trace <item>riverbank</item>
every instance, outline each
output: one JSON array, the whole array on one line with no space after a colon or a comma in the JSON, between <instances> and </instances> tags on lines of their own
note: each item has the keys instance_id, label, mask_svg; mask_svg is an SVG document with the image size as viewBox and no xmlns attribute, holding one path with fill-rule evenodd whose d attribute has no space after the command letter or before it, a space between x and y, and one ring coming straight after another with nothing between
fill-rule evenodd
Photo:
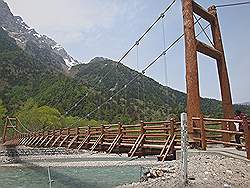
<instances>
[{"instance_id":1,"label":"riverbank","mask_svg":"<svg viewBox=\"0 0 250 188\"><path fill-rule=\"evenodd\" d=\"M118 172L120 167L134 166L138 168L136 173L144 175L141 179L144 182L136 182L119 186L119 188L142 188L175 187L175 188L184 187L181 179L180 170L180 160L163 162L158 162L155 156L143 158L128 158L126 154L121 155L101 153L85 151L68 150L64 148L32 148L20 146L15 148L1 148L0 161L0 167L18 167L30 167L47 168L48 166L56 168L63 168L67 167L78 168L95 168L110 167ZM245 188L250 187L250 162L217 154L207 153L198 153L192 156L190 155L188 159L188 175L189 179L186 187L190 188L207 187L237 187ZM126 173L125 171L121 173Z\"/></svg>"},{"instance_id":2,"label":"riverbank","mask_svg":"<svg viewBox=\"0 0 250 188\"><path fill-rule=\"evenodd\" d=\"M83 150L79 152L75 150L68 150L64 148L32 148L20 146L15 148L2 149L0 155L0 167L24 167L28 166L49 167L47 166L54 167L107 167L112 166L110 167L121 166L156 166L161 165L164 163L156 161L156 157L138 158L129 158L124 154L120 155L116 154L110 154L94 152L85 151Z\"/></svg>"},{"instance_id":3,"label":"riverbank","mask_svg":"<svg viewBox=\"0 0 250 188\"><path fill-rule=\"evenodd\" d=\"M188 183L185 187L181 179L180 168L181 165L180 160L175 161L172 163L167 163L156 168L151 168L149 172L145 172L144 182L133 183L117 187L118 188L150 188L169 187L182 188L180 187L197 188L203 187L212 188L218 188L222 187L229 188L233 187L237 188L241 187L246 188L250 187L250 162L245 161L220 155L208 154L196 154L198 155L188 157L188 176L189 178ZM155 178L151 178L152 174L157 173L156 171L163 172L160 177Z\"/></svg>"}]
</instances>

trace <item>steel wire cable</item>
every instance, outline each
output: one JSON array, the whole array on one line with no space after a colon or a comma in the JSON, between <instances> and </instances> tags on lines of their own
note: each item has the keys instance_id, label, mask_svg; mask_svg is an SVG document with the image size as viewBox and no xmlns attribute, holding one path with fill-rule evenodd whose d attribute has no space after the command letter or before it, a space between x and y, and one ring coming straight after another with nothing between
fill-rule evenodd
<instances>
[{"instance_id":1,"label":"steel wire cable","mask_svg":"<svg viewBox=\"0 0 250 188\"><path fill-rule=\"evenodd\" d=\"M232 3L226 4L216 5L216 8L232 7L235 6L245 5L249 5L250 3L250 1L247 1L245 2Z\"/></svg>"},{"instance_id":2,"label":"steel wire cable","mask_svg":"<svg viewBox=\"0 0 250 188\"><path fill-rule=\"evenodd\" d=\"M159 21L162 17L164 17L167 11L173 6L176 1L177 0L173 0L171 3L160 15L148 28L130 48L124 54L116 63L117 63L117 66L115 67L119 66L119 65L122 61L140 42L151 30ZM85 99L88 95L90 93L88 93L85 95L79 100L80 102L76 102L69 110L66 110L65 115L66 115L71 111L77 106L78 106L81 101ZM94 84L94 88L100 83L112 72L114 67L112 67L103 77Z\"/></svg>"},{"instance_id":3,"label":"steel wire cable","mask_svg":"<svg viewBox=\"0 0 250 188\"><path fill-rule=\"evenodd\" d=\"M194 17L198 24L201 29L210 43L214 48L214 45L210 38L206 32L201 24L196 16L194 14Z\"/></svg>"},{"instance_id":4,"label":"steel wire cable","mask_svg":"<svg viewBox=\"0 0 250 188\"><path fill-rule=\"evenodd\" d=\"M167 69L168 71L167 65L166 52L163 57L164 69L165 88L166 102L166 114L168 118L169 115L169 101L168 86L168 74ZM162 17L162 29L163 45L163 50L166 49L166 35L165 26L164 17Z\"/></svg>"},{"instance_id":5,"label":"steel wire cable","mask_svg":"<svg viewBox=\"0 0 250 188\"><path fill-rule=\"evenodd\" d=\"M122 91L127 88L127 86L131 84L136 79L141 75L139 74L138 74L126 84L117 92L103 103L95 109L91 111L86 115L82 117L79 117L77 121L70 125L70 127L71 127L81 120L81 118L87 118L92 114L102 107L103 106L110 100L112 100L113 97L117 95ZM180 41L180 40L184 35L184 33L181 35L173 42L158 56L142 70L141 73L142 74L144 75L149 68L159 60L162 56L166 54L166 52L170 50L174 45ZM197 37L207 29L210 24L209 24L203 29L205 30L201 30L196 36ZM197 22L202 18L200 18L193 24L197 24Z\"/></svg>"}]
</instances>

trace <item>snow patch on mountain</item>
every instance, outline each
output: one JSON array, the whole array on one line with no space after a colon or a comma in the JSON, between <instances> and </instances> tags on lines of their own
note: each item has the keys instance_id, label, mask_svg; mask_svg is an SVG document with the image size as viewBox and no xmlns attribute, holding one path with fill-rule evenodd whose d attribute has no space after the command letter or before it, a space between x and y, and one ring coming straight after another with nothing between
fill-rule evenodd
<instances>
[{"instance_id":1,"label":"snow patch on mountain","mask_svg":"<svg viewBox=\"0 0 250 188\"><path fill-rule=\"evenodd\" d=\"M40 38L43 37L39 34L36 33L32 35L36 37L38 38Z\"/></svg>"},{"instance_id":2,"label":"snow patch on mountain","mask_svg":"<svg viewBox=\"0 0 250 188\"><path fill-rule=\"evenodd\" d=\"M72 67L79 64L80 63L72 58L68 59L64 59L66 65L67 65L69 71L71 68Z\"/></svg>"},{"instance_id":3,"label":"snow patch on mountain","mask_svg":"<svg viewBox=\"0 0 250 188\"><path fill-rule=\"evenodd\" d=\"M60 45L52 39L44 35L39 34L35 29L30 27L23 21L22 17L18 16L14 16L11 12L6 2L0 0L0 25L4 30L8 32L9 36L16 40L17 45L23 49L24 51L26 48L26 43L31 42L39 48L49 50L54 58L56 58L56 60L51 62L59 62L64 66L66 65L69 69L73 66L79 64L79 62L69 55L65 49Z\"/></svg>"},{"instance_id":4,"label":"snow patch on mountain","mask_svg":"<svg viewBox=\"0 0 250 188\"><path fill-rule=\"evenodd\" d=\"M57 51L64 49L63 48L60 44L56 44L53 46L50 47L54 50L58 50Z\"/></svg>"}]
</instances>

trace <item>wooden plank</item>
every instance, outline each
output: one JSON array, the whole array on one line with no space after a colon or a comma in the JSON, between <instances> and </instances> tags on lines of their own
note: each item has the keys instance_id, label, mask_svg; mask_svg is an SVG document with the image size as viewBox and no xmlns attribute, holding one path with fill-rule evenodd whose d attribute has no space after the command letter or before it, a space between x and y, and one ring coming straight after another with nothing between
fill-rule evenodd
<instances>
[{"instance_id":1,"label":"wooden plank","mask_svg":"<svg viewBox=\"0 0 250 188\"><path fill-rule=\"evenodd\" d=\"M20 145L24 145L23 144L28 138L29 137L24 137L24 138L20 143Z\"/></svg>"},{"instance_id":2,"label":"wooden plank","mask_svg":"<svg viewBox=\"0 0 250 188\"><path fill-rule=\"evenodd\" d=\"M117 136L112 143L108 149L107 152L110 154L113 150L117 144L121 139L122 138L122 134L121 134L117 135Z\"/></svg>"},{"instance_id":3,"label":"wooden plank","mask_svg":"<svg viewBox=\"0 0 250 188\"><path fill-rule=\"evenodd\" d=\"M175 146L173 145L175 142L174 143L176 135L175 134L172 138L172 139L164 155L162 159L162 161L166 161L165 160L167 156L171 150L169 150Z\"/></svg>"},{"instance_id":4,"label":"wooden plank","mask_svg":"<svg viewBox=\"0 0 250 188\"><path fill-rule=\"evenodd\" d=\"M157 121L155 122L144 122L145 125L149 124L153 125L151 124L167 124L171 122L169 121Z\"/></svg>"},{"instance_id":5,"label":"wooden plank","mask_svg":"<svg viewBox=\"0 0 250 188\"><path fill-rule=\"evenodd\" d=\"M139 141L142 136L141 133L137 138L131 149L128 154L128 155L132 155L131 154L136 146L136 145Z\"/></svg>"},{"instance_id":6,"label":"wooden plank","mask_svg":"<svg viewBox=\"0 0 250 188\"><path fill-rule=\"evenodd\" d=\"M192 3L194 13L198 15L207 21L212 24L212 22L213 24L215 20L215 16L211 14L206 10L194 1Z\"/></svg>"},{"instance_id":7,"label":"wooden plank","mask_svg":"<svg viewBox=\"0 0 250 188\"><path fill-rule=\"evenodd\" d=\"M243 145L235 143L227 142L216 140L206 139L207 142L209 142L221 144L235 146L241 146L241 147L245 145Z\"/></svg>"},{"instance_id":8,"label":"wooden plank","mask_svg":"<svg viewBox=\"0 0 250 188\"><path fill-rule=\"evenodd\" d=\"M39 136L37 137L36 138L30 145L33 146L36 141L39 140L40 137Z\"/></svg>"},{"instance_id":9,"label":"wooden plank","mask_svg":"<svg viewBox=\"0 0 250 188\"><path fill-rule=\"evenodd\" d=\"M36 147L40 142L40 140L41 142L44 137L43 135L35 144L34 146Z\"/></svg>"},{"instance_id":10,"label":"wooden plank","mask_svg":"<svg viewBox=\"0 0 250 188\"><path fill-rule=\"evenodd\" d=\"M59 135L52 144L51 147L54 147L55 145L59 140L62 136L63 135Z\"/></svg>"},{"instance_id":11,"label":"wooden plank","mask_svg":"<svg viewBox=\"0 0 250 188\"><path fill-rule=\"evenodd\" d=\"M69 138L70 135L67 135L61 142L59 145L59 147L61 147L65 141Z\"/></svg>"},{"instance_id":12,"label":"wooden plank","mask_svg":"<svg viewBox=\"0 0 250 188\"><path fill-rule=\"evenodd\" d=\"M216 49L198 40L197 39L197 44L196 42L197 47L197 51L204 54L217 60L220 60L222 56L222 53Z\"/></svg>"},{"instance_id":13,"label":"wooden plank","mask_svg":"<svg viewBox=\"0 0 250 188\"><path fill-rule=\"evenodd\" d=\"M136 145L130 156L131 157L133 157L135 153L141 145L145 136L146 135L142 135L139 141Z\"/></svg>"},{"instance_id":14,"label":"wooden plank","mask_svg":"<svg viewBox=\"0 0 250 188\"><path fill-rule=\"evenodd\" d=\"M43 139L39 146L43 146L43 145L48 138L49 138L49 135L47 135L44 139L44 141Z\"/></svg>"},{"instance_id":15,"label":"wooden plank","mask_svg":"<svg viewBox=\"0 0 250 188\"><path fill-rule=\"evenodd\" d=\"M144 129L147 130L172 130L169 128L165 127L161 126L163 127L160 127L156 126L158 127L150 126L145 126Z\"/></svg>"},{"instance_id":16,"label":"wooden plank","mask_svg":"<svg viewBox=\"0 0 250 188\"><path fill-rule=\"evenodd\" d=\"M78 137L78 135L76 135L70 142L67 147L69 149L71 146L75 141Z\"/></svg>"},{"instance_id":17,"label":"wooden plank","mask_svg":"<svg viewBox=\"0 0 250 188\"><path fill-rule=\"evenodd\" d=\"M45 145L46 148L52 140L53 140L55 136L53 135Z\"/></svg>"},{"instance_id":18,"label":"wooden plank","mask_svg":"<svg viewBox=\"0 0 250 188\"><path fill-rule=\"evenodd\" d=\"M91 136L92 135L88 134L81 143L78 147L77 150L79 151L82 147L82 146L88 142Z\"/></svg>"},{"instance_id":19,"label":"wooden plank","mask_svg":"<svg viewBox=\"0 0 250 188\"><path fill-rule=\"evenodd\" d=\"M103 134L98 137L100 138L98 138L90 149L91 149L91 152L94 151L94 150L98 145L100 143L104 136L104 134Z\"/></svg>"},{"instance_id":20,"label":"wooden plank","mask_svg":"<svg viewBox=\"0 0 250 188\"><path fill-rule=\"evenodd\" d=\"M33 136L32 136L30 140L27 142L26 141L26 145L28 145L29 146L32 141L37 137Z\"/></svg>"},{"instance_id":21,"label":"wooden plank","mask_svg":"<svg viewBox=\"0 0 250 188\"><path fill-rule=\"evenodd\" d=\"M24 145L28 145L28 143L35 137L30 137L24 144Z\"/></svg>"},{"instance_id":22,"label":"wooden plank","mask_svg":"<svg viewBox=\"0 0 250 188\"><path fill-rule=\"evenodd\" d=\"M167 147L171 136L168 136L168 137L164 145L164 146L161 151L160 156L161 158L163 156L164 152L165 151Z\"/></svg>"},{"instance_id":23,"label":"wooden plank","mask_svg":"<svg viewBox=\"0 0 250 188\"><path fill-rule=\"evenodd\" d=\"M128 155L131 157L133 157L138 148L142 142L144 138L145 135L141 134L140 135L136 141L135 142L133 146L129 152Z\"/></svg>"},{"instance_id":24,"label":"wooden plank","mask_svg":"<svg viewBox=\"0 0 250 188\"><path fill-rule=\"evenodd\" d=\"M207 132L211 132L224 133L235 134L244 135L244 132L232 131L225 130L211 129L205 128L206 133Z\"/></svg>"}]
</instances>

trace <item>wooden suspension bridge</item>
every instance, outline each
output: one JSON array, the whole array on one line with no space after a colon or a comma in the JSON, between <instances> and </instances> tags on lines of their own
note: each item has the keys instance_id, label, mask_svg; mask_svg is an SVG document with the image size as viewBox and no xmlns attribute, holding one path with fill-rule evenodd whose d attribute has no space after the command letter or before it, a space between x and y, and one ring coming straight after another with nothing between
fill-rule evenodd
<instances>
[{"instance_id":1,"label":"wooden suspension bridge","mask_svg":"<svg viewBox=\"0 0 250 188\"><path fill-rule=\"evenodd\" d=\"M180 123L172 119L170 121L148 122L140 122L140 124L130 125L123 125L122 123L107 125L102 125L95 127L87 127L65 128L34 132L24 134L16 133L10 137L6 134L3 138L4 145L21 145L33 147L64 147L68 149L86 150L95 151L100 151L108 153L127 153L129 157L152 155L156 155L160 161L168 160L172 160L176 158L176 150L180 149L181 136L180 129ZM227 147L233 146L246 147L247 157L250 160L250 152L248 148L250 147L250 120L245 119L241 120L204 118L202 117L192 117L192 123L195 124L199 123L202 127L194 127L194 139L191 143L202 150L206 150L208 145L216 144L220 144ZM7 117L5 124L5 133L7 129L18 129L20 122L17 118ZM240 123L244 126L244 131L231 131L229 126L233 123ZM237 134L242 136L243 144L237 144L232 138ZM227 127L225 131L224 126L225 123Z\"/></svg>"},{"instance_id":2,"label":"wooden suspension bridge","mask_svg":"<svg viewBox=\"0 0 250 188\"><path fill-rule=\"evenodd\" d=\"M192 0L182 0L183 12L184 31L185 43L185 54L186 74L187 96L188 132L190 143L199 147L204 150L211 144L222 144L223 146L240 146L246 148L247 158L250 159L250 123L245 116L242 120L234 120L234 116L233 109L230 86L219 23L216 6L211 6L207 10ZM108 153L127 153L131 157L135 156L158 155L158 159L163 161L168 160L175 159L176 150L180 149L180 123L172 119L168 121L150 122L141 122L135 125L124 125L120 123L112 125L101 125L97 127L81 127L60 129L26 133L18 133L18 128L21 122L15 117L7 117L4 128L3 141L4 145L22 145L34 147L62 147L71 148L79 150L83 149L87 149L91 151L104 151ZM208 56L216 60L221 91L223 110L223 119L204 118L201 111L199 87L198 67L197 56L198 52ZM200 20L194 21L194 14L207 21L211 27L213 41L212 46L204 43L196 38L195 29L195 24ZM241 135L243 139L243 144L237 144L233 139L233 135ZM239 123L243 125L245 131L236 131L235 123ZM7 137L9 128L15 130L11 137ZM142 71L143 74L155 61ZM165 50L159 57L165 55L167 50ZM138 40L133 47L139 44ZM158 18L164 17L164 15Z\"/></svg>"}]
</instances>

